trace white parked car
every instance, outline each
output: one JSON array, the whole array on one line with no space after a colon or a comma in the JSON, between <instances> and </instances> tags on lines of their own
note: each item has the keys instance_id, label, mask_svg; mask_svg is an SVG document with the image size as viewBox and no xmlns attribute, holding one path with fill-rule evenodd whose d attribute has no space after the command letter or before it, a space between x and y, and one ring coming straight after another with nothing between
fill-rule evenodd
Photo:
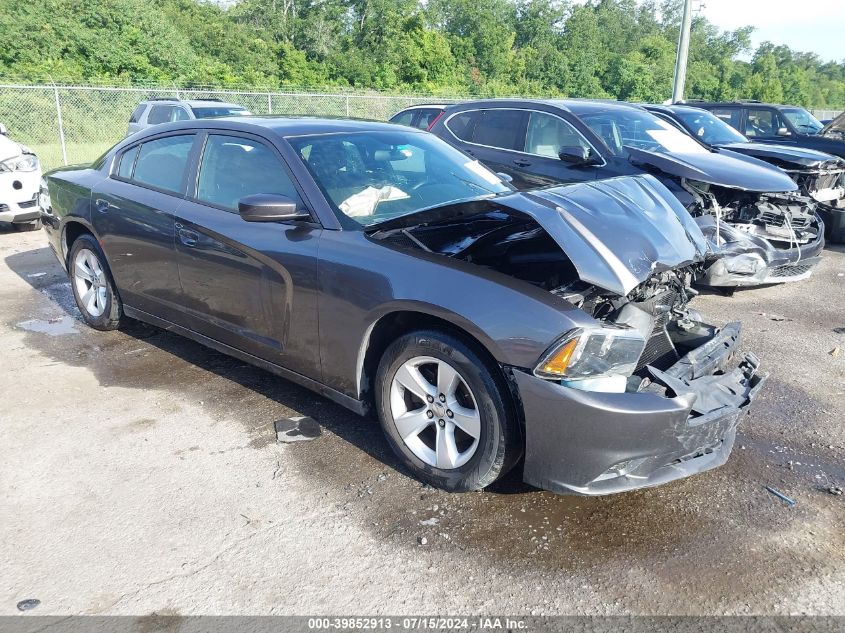
<instances>
[{"instance_id":1,"label":"white parked car","mask_svg":"<svg viewBox=\"0 0 845 633\"><path fill-rule=\"evenodd\" d=\"M0 222L9 223L18 230L35 230L41 227L38 199L41 177L41 170L39 160L31 150L8 137L5 125L0 122Z\"/></svg>"}]
</instances>

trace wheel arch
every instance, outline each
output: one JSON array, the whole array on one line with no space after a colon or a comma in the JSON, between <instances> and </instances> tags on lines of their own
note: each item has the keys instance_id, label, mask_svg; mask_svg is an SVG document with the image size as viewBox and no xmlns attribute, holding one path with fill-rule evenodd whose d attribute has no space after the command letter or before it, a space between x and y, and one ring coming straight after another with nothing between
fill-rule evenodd
<instances>
[{"instance_id":1,"label":"wheel arch","mask_svg":"<svg viewBox=\"0 0 845 633\"><path fill-rule=\"evenodd\" d=\"M99 240L94 232L92 227L82 220L77 218L66 220L62 228L62 233L61 246L63 250L62 256L66 263L73 244L82 234L90 234L99 244Z\"/></svg>"},{"instance_id":2,"label":"wheel arch","mask_svg":"<svg viewBox=\"0 0 845 633\"><path fill-rule=\"evenodd\" d=\"M373 384L380 360L389 345L398 338L410 332L420 330L433 330L456 337L471 348L490 368L502 381L502 385L507 388L507 393L514 405L518 419L522 419L518 396L514 393L513 382L509 377L506 369L496 356L499 350L491 340L486 342L466 328L442 317L421 310L407 309L397 309L381 316L371 324L365 333L359 354L356 377L359 396L369 413L374 411L374 395Z\"/></svg>"}]
</instances>

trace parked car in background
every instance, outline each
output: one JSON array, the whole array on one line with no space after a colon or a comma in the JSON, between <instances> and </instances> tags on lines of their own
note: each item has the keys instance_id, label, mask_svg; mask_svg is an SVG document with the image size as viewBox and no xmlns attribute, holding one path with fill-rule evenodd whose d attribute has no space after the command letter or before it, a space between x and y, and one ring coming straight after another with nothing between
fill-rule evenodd
<instances>
[{"instance_id":1,"label":"parked car in background","mask_svg":"<svg viewBox=\"0 0 845 633\"><path fill-rule=\"evenodd\" d=\"M398 112L390 118L389 122L408 126L424 130L429 130L432 125L443 113L447 106L440 104L423 104L409 107Z\"/></svg>"},{"instance_id":2,"label":"parked car in background","mask_svg":"<svg viewBox=\"0 0 845 633\"><path fill-rule=\"evenodd\" d=\"M712 149L732 151L757 158L783 170L797 183L802 193L818 201L817 211L825 222L826 241L845 242L845 160L836 156L797 146L758 143L751 141L709 111L686 105L645 105L647 110L677 125Z\"/></svg>"},{"instance_id":3,"label":"parked car in background","mask_svg":"<svg viewBox=\"0 0 845 633\"><path fill-rule=\"evenodd\" d=\"M131 114L127 131L127 136L154 125L177 121L234 116L246 116L252 114L249 110L238 104L224 102L218 99L184 100L172 98L153 98L141 102Z\"/></svg>"},{"instance_id":4,"label":"parked car in background","mask_svg":"<svg viewBox=\"0 0 845 633\"><path fill-rule=\"evenodd\" d=\"M805 279L818 263L824 243L823 224L815 214L816 202L800 193L796 184L782 171L752 157L711 150L681 130L639 106L617 102L580 100L526 100L494 99L449 106L430 131L484 163L494 171L509 174L518 188L525 189L565 182L590 182L619 175L653 173L670 189L693 216L711 244L711 256L699 284L731 288Z\"/></svg>"},{"instance_id":5,"label":"parked car in background","mask_svg":"<svg viewBox=\"0 0 845 633\"><path fill-rule=\"evenodd\" d=\"M740 352L740 324L711 327L690 306L689 280L705 257L706 241L689 214L657 180L647 174L521 194L485 167L430 134L385 123L319 119L231 118L170 123L123 140L91 166L49 172L44 214L50 246L67 272L83 319L95 329L113 329L129 316L167 328L313 389L358 413L377 412L387 438L406 468L426 482L454 491L480 489L503 475L524 456L524 479L535 486L563 492L605 494L652 486L719 466L731 452L739 419L763 383L755 356Z\"/></svg>"},{"instance_id":6,"label":"parked car in background","mask_svg":"<svg viewBox=\"0 0 845 633\"><path fill-rule=\"evenodd\" d=\"M38 201L41 179L41 170L39 160L31 150L11 139L4 124L0 123L0 222L9 223L17 230L25 231L41 228Z\"/></svg>"},{"instance_id":7,"label":"parked car in background","mask_svg":"<svg viewBox=\"0 0 845 633\"><path fill-rule=\"evenodd\" d=\"M708 110L755 142L791 145L812 149L845 158L845 116L841 115L831 123L824 125L805 109L797 106L770 104L755 101L721 102L687 101L686 104Z\"/></svg>"}]
</instances>

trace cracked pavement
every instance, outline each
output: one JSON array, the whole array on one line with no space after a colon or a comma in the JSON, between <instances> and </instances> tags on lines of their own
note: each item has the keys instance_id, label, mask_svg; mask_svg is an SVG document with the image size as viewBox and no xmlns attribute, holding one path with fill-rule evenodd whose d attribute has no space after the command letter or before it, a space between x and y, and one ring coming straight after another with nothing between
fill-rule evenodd
<instances>
[{"instance_id":1,"label":"cracked pavement","mask_svg":"<svg viewBox=\"0 0 845 633\"><path fill-rule=\"evenodd\" d=\"M421 613L604 614L845 614L844 497L828 493L825 488L845 485L845 291L845 247L830 248L815 276L806 283L737 292L732 298L704 293L692 303L710 322L744 321L744 346L757 354L773 377L741 429L734 454L723 468L655 489L596 499L558 496L526 487L513 477L480 494L452 495L426 487L407 476L392 457L378 426L279 378L164 331L136 324L121 332L97 333L79 321L67 281L40 233L0 232L0 347L3 351L0 431L0 615L17 614L15 603L30 597L42 602L31 614L417 614ZM314 441L276 445L273 422L292 415L310 416L320 423L323 434ZM763 488L771 485L798 502L791 509Z\"/></svg>"}]
</instances>

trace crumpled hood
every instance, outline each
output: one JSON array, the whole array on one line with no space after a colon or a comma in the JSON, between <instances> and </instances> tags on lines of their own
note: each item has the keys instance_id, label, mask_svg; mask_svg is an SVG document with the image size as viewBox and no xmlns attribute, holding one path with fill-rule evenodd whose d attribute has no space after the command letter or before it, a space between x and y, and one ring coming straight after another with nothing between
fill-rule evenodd
<instances>
[{"instance_id":1,"label":"crumpled hood","mask_svg":"<svg viewBox=\"0 0 845 633\"><path fill-rule=\"evenodd\" d=\"M647 165L673 176L699 181L720 186L755 192L789 192L797 190L797 185L782 171L760 160L729 151L694 153L685 153L663 154L626 146L631 161L636 164Z\"/></svg>"},{"instance_id":2,"label":"crumpled hood","mask_svg":"<svg viewBox=\"0 0 845 633\"><path fill-rule=\"evenodd\" d=\"M622 296L626 295L655 272L679 267L703 260L707 251L707 242L695 221L672 193L652 175L621 177L513 194L495 200L496 204L508 207L530 216L544 228L571 260L582 280Z\"/></svg>"},{"instance_id":3,"label":"crumpled hood","mask_svg":"<svg viewBox=\"0 0 845 633\"><path fill-rule=\"evenodd\" d=\"M6 136L0 134L0 162L20 156L22 152L20 145Z\"/></svg>"},{"instance_id":4,"label":"crumpled hood","mask_svg":"<svg viewBox=\"0 0 845 633\"><path fill-rule=\"evenodd\" d=\"M837 162L839 166L845 168L845 161L835 156L814 150L795 146L777 145L750 142L748 143L733 143L721 145L718 148L728 150L764 160L772 159L791 164L796 169L804 168L835 167Z\"/></svg>"}]
</instances>

